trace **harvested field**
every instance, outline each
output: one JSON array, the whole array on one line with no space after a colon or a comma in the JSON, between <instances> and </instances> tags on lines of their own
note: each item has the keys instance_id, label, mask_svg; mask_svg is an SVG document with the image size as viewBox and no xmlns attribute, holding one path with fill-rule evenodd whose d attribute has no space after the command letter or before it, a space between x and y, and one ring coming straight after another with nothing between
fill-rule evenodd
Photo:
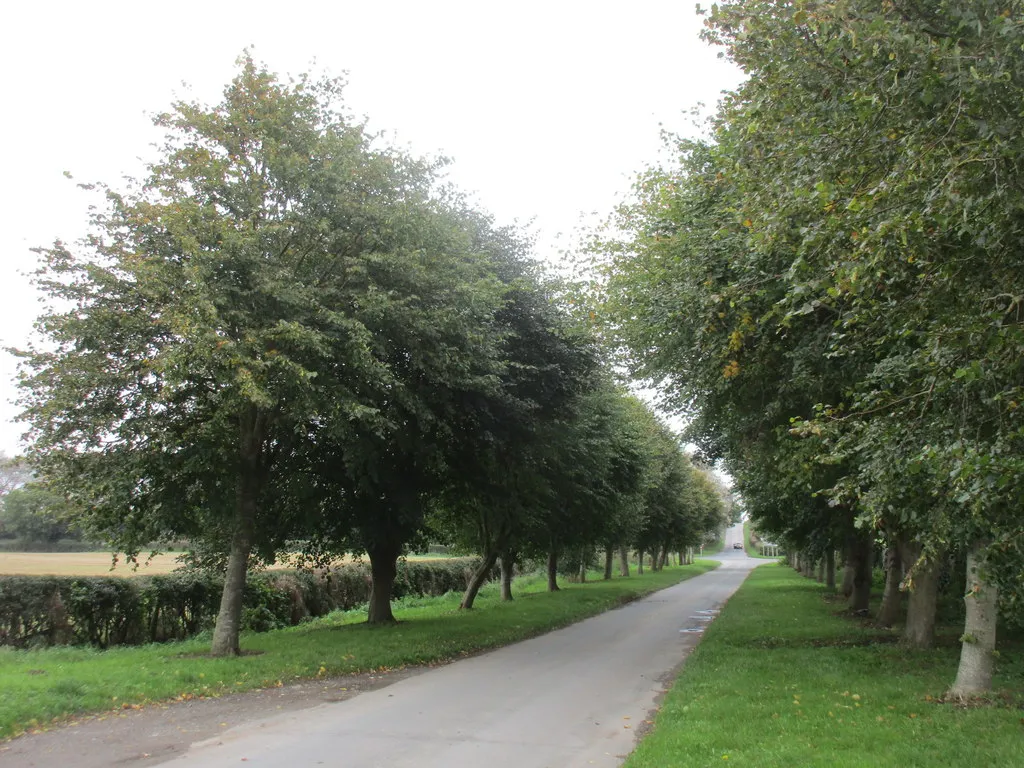
<instances>
[{"instance_id":1,"label":"harvested field","mask_svg":"<svg viewBox=\"0 0 1024 768\"><path fill-rule=\"evenodd\" d=\"M120 557L116 567L111 571L111 552L49 553L0 552L0 575L46 575L69 576L120 576L153 575L169 573L179 566L177 559L179 553L160 554L148 561L142 556L136 571ZM445 559L446 555L409 555L409 560L423 561ZM288 568L285 563L275 568Z\"/></svg>"},{"instance_id":2,"label":"harvested field","mask_svg":"<svg viewBox=\"0 0 1024 768\"><path fill-rule=\"evenodd\" d=\"M139 568L135 570L120 557L116 567L111 571L112 557L110 552L46 553L0 552L0 574L5 575L108 576L124 576L166 574L178 567L177 553L163 554L155 557L147 563L145 558L140 558Z\"/></svg>"}]
</instances>

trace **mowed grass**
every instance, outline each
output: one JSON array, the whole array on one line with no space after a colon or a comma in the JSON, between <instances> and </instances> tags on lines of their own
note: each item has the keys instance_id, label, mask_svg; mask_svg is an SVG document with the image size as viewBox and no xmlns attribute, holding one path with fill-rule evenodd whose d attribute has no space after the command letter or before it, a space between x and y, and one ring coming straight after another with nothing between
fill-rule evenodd
<instances>
[{"instance_id":1,"label":"mowed grass","mask_svg":"<svg viewBox=\"0 0 1024 768\"><path fill-rule=\"evenodd\" d=\"M567 625L713 569L718 563L700 560L695 565L667 568L660 572L581 584L563 584L560 592L546 593L546 581L537 576L516 580L512 603L501 603L495 584L484 587L473 611L458 611L461 594L396 601L397 626L367 627L364 610L338 613L292 628L242 636L243 657L218 659L209 658L209 637L183 642L103 651L68 647L29 651L0 649L0 739L43 727L77 714L132 708L157 700L223 695L231 692L282 685L291 681L435 663L506 644Z\"/></svg>"},{"instance_id":2,"label":"mowed grass","mask_svg":"<svg viewBox=\"0 0 1024 768\"><path fill-rule=\"evenodd\" d=\"M960 648L951 642L933 651L912 652L900 647L891 633L870 628L864 622L837 615L841 605L824 601L823 587L782 565L767 565L755 570L708 630L663 703L652 731L625 763L625 768L744 766L751 768L914 768L1024 766L1024 721L1021 710L1024 673L1019 644L1003 644L992 703L967 708L938 702L955 677Z\"/></svg>"},{"instance_id":3,"label":"mowed grass","mask_svg":"<svg viewBox=\"0 0 1024 768\"><path fill-rule=\"evenodd\" d=\"M161 575L169 573L182 566L177 559L180 553L161 553L152 557L140 556L137 569L120 557L115 565L111 552L55 553L0 552L0 575L101 576L116 576ZM447 555L409 555L407 559L418 561L446 559ZM287 562L271 567L277 569L291 567ZM334 564L344 562L343 557Z\"/></svg>"}]
</instances>

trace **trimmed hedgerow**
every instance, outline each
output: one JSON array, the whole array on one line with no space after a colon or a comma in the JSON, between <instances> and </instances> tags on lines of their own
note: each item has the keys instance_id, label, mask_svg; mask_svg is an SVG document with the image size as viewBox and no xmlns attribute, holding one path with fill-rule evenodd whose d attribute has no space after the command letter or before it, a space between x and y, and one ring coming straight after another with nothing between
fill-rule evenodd
<instances>
[{"instance_id":1,"label":"trimmed hedgerow","mask_svg":"<svg viewBox=\"0 0 1024 768\"><path fill-rule=\"evenodd\" d=\"M217 614L223 582L222 578L204 572L187 570L170 574L127 578L109 577L0 576L0 645L23 647L68 644L93 645L99 648L183 639L212 627ZM350 610L364 604L369 598L370 576L368 565L356 562L316 573L305 571L267 571L249 576L244 595L243 627L261 632L290 625L337 610ZM472 557L443 560L400 563L392 597L436 595L465 588L476 562Z\"/></svg>"}]
</instances>

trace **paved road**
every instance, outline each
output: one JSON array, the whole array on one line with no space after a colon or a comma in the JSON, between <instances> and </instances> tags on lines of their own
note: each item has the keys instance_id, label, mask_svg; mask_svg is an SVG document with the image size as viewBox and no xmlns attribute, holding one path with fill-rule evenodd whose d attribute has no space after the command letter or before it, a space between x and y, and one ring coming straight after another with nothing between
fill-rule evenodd
<instances>
[{"instance_id":1,"label":"paved road","mask_svg":"<svg viewBox=\"0 0 1024 768\"><path fill-rule=\"evenodd\" d=\"M325 765L349 768L402 767L571 768L578 766L617 766L633 747L636 731L641 728L676 670L701 635L694 631L735 591L752 568L765 563L731 547L742 535L730 528L721 568L632 604L544 636L445 666L354 698L241 726L192 747L187 753L162 765L203 768L240 765L291 768Z\"/></svg>"}]
</instances>

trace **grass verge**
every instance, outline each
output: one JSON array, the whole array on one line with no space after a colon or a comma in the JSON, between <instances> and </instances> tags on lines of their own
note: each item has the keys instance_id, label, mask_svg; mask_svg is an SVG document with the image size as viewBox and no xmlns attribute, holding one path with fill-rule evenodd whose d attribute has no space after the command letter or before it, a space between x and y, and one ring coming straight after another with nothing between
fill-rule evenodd
<instances>
[{"instance_id":1,"label":"grass verge","mask_svg":"<svg viewBox=\"0 0 1024 768\"><path fill-rule=\"evenodd\" d=\"M1024 668L1018 647L1003 647L995 687L1000 691L989 705L966 708L937 702L954 678L960 649L952 643L930 651L911 652L896 644L892 634L836 614L836 605L823 600L824 588L783 565L756 568L708 630L663 703L652 731L626 762L625 768L732 766L779 768L926 768L1024 765L1020 692L1024 686Z\"/></svg>"},{"instance_id":2,"label":"grass verge","mask_svg":"<svg viewBox=\"0 0 1024 768\"><path fill-rule=\"evenodd\" d=\"M778 560L780 556L763 555L759 553L759 548L753 544L751 536L752 530L750 523L745 521L743 524L743 529L744 543L746 554L750 557L769 560Z\"/></svg>"},{"instance_id":3,"label":"grass verge","mask_svg":"<svg viewBox=\"0 0 1024 768\"><path fill-rule=\"evenodd\" d=\"M365 624L365 611L340 612L293 628L242 636L243 657L218 659L208 658L209 637L174 643L103 651L66 647L27 651L0 648L0 738L7 738L57 722L76 714L138 707L152 701L222 695L231 692L282 685L289 681L435 663L510 643L562 627L713 569L718 563L700 560L696 565L667 568L660 572L581 584L564 584L558 593L546 593L546 580L529 576L516 581L512 603L501 603L495 584L484 587L472 611L458 611L459 594L395 601L395 612L400 624L387 627L370 627Z\"/></svg>"}]
</instances>

